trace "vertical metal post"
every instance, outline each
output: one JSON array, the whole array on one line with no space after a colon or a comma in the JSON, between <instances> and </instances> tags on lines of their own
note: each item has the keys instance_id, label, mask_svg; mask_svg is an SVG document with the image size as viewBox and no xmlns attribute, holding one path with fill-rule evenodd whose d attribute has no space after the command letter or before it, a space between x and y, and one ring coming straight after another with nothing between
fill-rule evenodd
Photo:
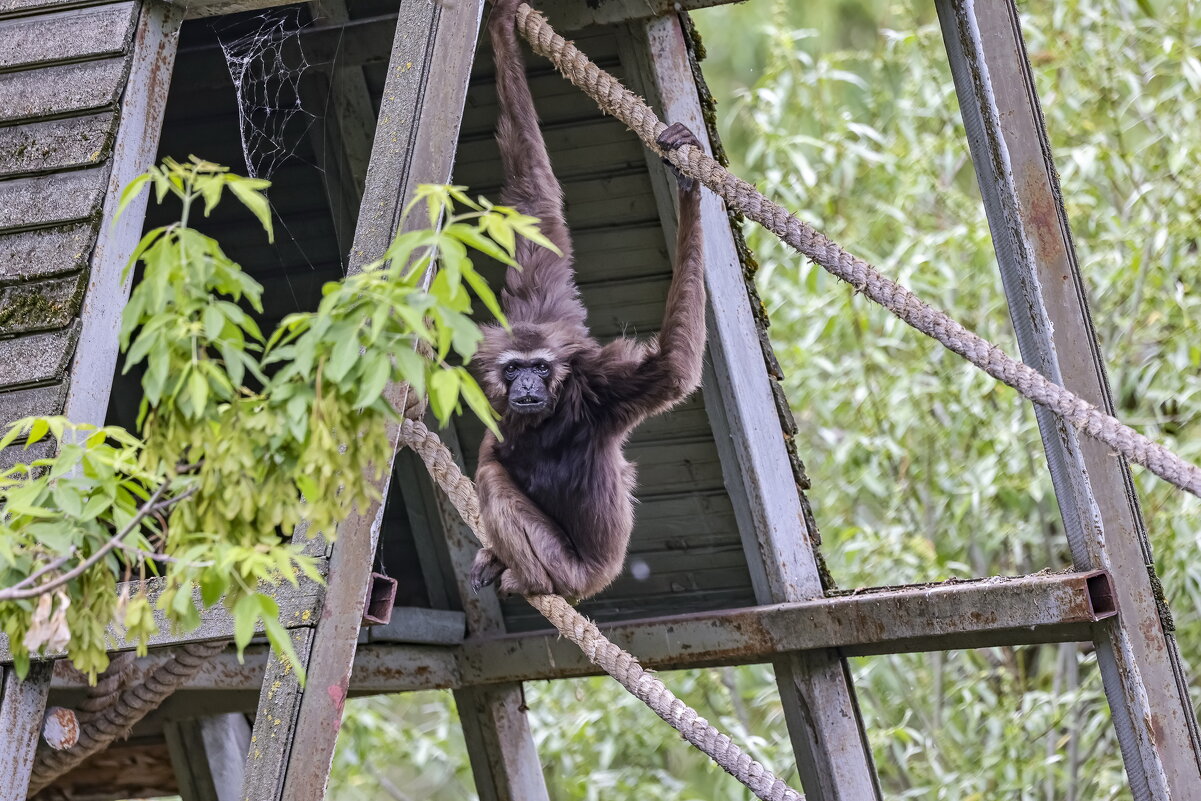
<instances>
[{"instance_id":1,"label":"vertical metal post","mask_svg":"<svg viewBox=\"0 0 1201 801\"><path fill-rule=\"evenodd\" d=\"M728 489L734 504L758 602L766 604L822 597L823 589L813 542L792 470L738 256L723 203L707 191L702 198L706 279L711 301L708 310L709 344L703 390ZM847 665L835 650L784 656L774 661L779 690L804 789L810 801L864 801L881 797L873 762ZM680 20L674 14L647 22L631 23L623 40L623 60L636 90L661 109L666 122L685 122L707 146L707 130ZM674 250L675 192L656 156L650 158L669 249Z\"/></svg>"},{"instance_id":2,"label":"vertical metal post","mask_svg":"<svg viewBox=\"0 0 1201 801\"><path fill-rule=\"evenodd\" d=\"M244 780L245 759L249 749L251 733L246 717L240 713L229 713L196 719L169 721L164 726L164 734L179 787L180 801L238 801Z\"/></svg>"},{"instance_id":3,"label":"vertical metal post","mask_svg":"<svg viewBox=\"0 0 1201 801\"><path fill-rule=\"evenodd\" d=\"M51 660L32 663L28 676L24 681L19 680L14 669L10 666L0 668L0 731L4 736L3 747L0 751L0 801L26 801L36 750L40 737L53 666Z\"/></svg>"},{"instance_id":4,"label":"vertical metal post","mask_svg":"<svg viewBox=\"0 0 1201 801\"><path fill-rule=\"evenodd\" d=\"M380 256L402 226L402 211L417 184L449 180L484 0L468 0L448 5L407 0L401 3L365 189L350 260L353 269ZM308 668L305 688L272 656L254 729L243 794L248 801L318 801L324 797L347 692L383 510L382 501L341 523L329 561L328 588L321 613L313 629L295 629L296 646ZM288 714L264 714L269 697ZM379 490L385 498L392 469L388 464ZM403 408L402 388L391 387L388 395ZM391 442L399 442L395 425L387 432Z\"/></svg>"},{"instance_id":5,"label":"vertical metal post","mask_svg":"<svg viewBox=\"0 0 1201 801\"><path fill-rule=\"evenodd\" d=\"M1012 318L1024 360L1050 378L1112 414L1112 402L1103 360L1094 332L1015 4L1010 0L936 0L939 16ZM1075 567L1079 570L1104 569L1112 572L1119 616L1097 627L1095 641L1101 673L1135 799L1201 799L1201 745L1177 646L1161 615L1162 599L1139 506L1126 462L1097 441L1079 435L1044 409L1035 409Z\"/></svg>"}]
</instances>

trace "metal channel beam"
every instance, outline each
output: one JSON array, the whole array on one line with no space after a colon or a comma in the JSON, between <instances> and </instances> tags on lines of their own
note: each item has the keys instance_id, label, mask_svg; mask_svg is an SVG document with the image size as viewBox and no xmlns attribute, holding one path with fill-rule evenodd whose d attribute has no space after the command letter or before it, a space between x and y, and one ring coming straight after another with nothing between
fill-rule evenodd
<instances>
[{"instance_id":1,"label":"metal channel beam","mask_svg":"<svg viewBox=\"0 0 1201 801\"><path fill-rule=\"evenodd\" d=\"M708 306L709 347L703 386L706 410L712 424L726 482L737 515L757 600L761 603L789 602L822 596L823 588L813 543L791 467L726 209L717 197L706 191L702 200L706 280L711 301ZM863 800L881 797L870 750L846 662L835 651L784 655L775 660L776 678L803 786L810 801ZM627 26L623 57L635 89L661 110L667 122L685 122L707 146L708 135L681 23L675 13L664 17ZM657 157L647 153L670 249L674 249L675 230L674 187Z\"/></svg>"},{"instance_id":2,"label":"metal channel beam","mask_svg":"<svg viewBox=\"0 0 1201 801\"><path fill-rule=\"evenodd\" d=\"M405 0L401 4L350 262L352 269L379 257L402 228L402 212L417 183L446 183L451 175L454 152L484 0L466 0L452 4ZM318 801L324 797L337 733L341 723L383 511L382 500L342 522L330 556L328 590L316 627L292 631L297 648L309 669L305 688L274 659L268 673L274 680L264 691L254 728L252 752L248 758L243 797L255 801ZM388 389L394 404L403 409L402 387ZM392 466L387 464L380 491L386 497ZM394 446L398 441L398 426L391 426L387 435Z\"/></svg>"},{"instance_id":3,"label":"metal channel beam","mask_svg":"<svg viewBox=\"0 0 1201 801\"><path fill-rule=\"evenodd\" d=\"M1010 0L936 0L940 20L1013 321L1024 360L1050 378L1112 414L1114 406L1090 315L1015 4ZM1112 573L1120 616L1098 630L1095 641L1103 680L1135 800L1201 798L1201 744L1177 645L1161 614L1162 598L1139 505L1126 462L1097 441L1079 435L1042 408L1035 409L1074 563L1078 570L1105 569Z\"/></svg>"},{"instance_id":4,"label":"metal channel beam","mask_svg":"<svg viewBox=\"0 0 1201 801\"><path fill-rule=\"evenodd\" d=\"M1097 623L1115 615L1112 584L1104 571L962 581L939 584L863 590L837 597L709 613L690 614L602 625L607 636L655 670L765 662L782 653L837 649L849 656L1089 640ZM469 687L593 675L599 672L574 646L551 631L470 638L457 647L371 643L360 647L350 685L352 695ZM199 671L184 692L254 692L262 682L265 654L250 648L242 665L232 654L221 654ZM81 687L79 675L63 663L55 673L55 689ZM161 657L153 653L136 664L139 671L151 671Z\"/></svg>"}]
</instances>

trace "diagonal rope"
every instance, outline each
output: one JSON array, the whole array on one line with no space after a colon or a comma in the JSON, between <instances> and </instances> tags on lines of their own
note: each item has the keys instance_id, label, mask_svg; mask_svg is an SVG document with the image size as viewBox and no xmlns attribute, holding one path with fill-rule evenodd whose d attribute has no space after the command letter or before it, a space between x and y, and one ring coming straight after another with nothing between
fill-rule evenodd
<instances>
[{"instance_id":1,"label":"diagonal rope","mask_svg":"<svg viewBox=\"0 0 1201 801\"><path fill-rule=\"evenodd\" d=\"M185 644L173 650L173 658L160 665L145 676L141 684L129 686L133 657L132 652L114 657L95 687L91 688L79 714L79 739L73 747L61 751L40 751L33 767L28 793L31 798L58 778L109 746L114 741L127 735L134 725L155 709L180 686L189 680L217 653L224 649L226 642L197 642Z\"/></svg>"},{"instance_id":2,"label":"diagonal rope","mask_svg":"<svg viewBox=\"0 0 1201 801\"><path fill-rule=\"evenodd\" d=\"M542 15L523 2L517 10L517 29L529 42L535 52L549 59L568 80L588 94L604 112L618 119L638 135L649 148L663 156L686 175L699 180L724 200L728 207L765 227L788 245L885 308L907 324L930 337L1082 431L1179 488L1201 497L1201 469L1021 362L916 296L913 292L879 273L872 265L852 255L729 171L699 148L688 146L662 153L655 139L666 128L646 103L553 30Z\"/></svg>"},{"instance_id":3,"label":"diagonal rope","mask_svg":"<svg viewBox=\"0 0 1201 801\"><path fill-rule=\"evenodd\" d=\"M560 596L552 595L526 596L527 601L553 624L560 634L577 645L589 660L609 674L690 742L764 801L804 801L803 797L761 764L742 751L740 747L672 693L659 679L641 666L635 658L607 639L597 626L577 611ZM405 418L401 427L401 441L417 453L434 479L484 547L489 544L481 519L478 499L473 482L463 474L450 452L437 435L419 421Z\"/></svg>"}]
</instances>

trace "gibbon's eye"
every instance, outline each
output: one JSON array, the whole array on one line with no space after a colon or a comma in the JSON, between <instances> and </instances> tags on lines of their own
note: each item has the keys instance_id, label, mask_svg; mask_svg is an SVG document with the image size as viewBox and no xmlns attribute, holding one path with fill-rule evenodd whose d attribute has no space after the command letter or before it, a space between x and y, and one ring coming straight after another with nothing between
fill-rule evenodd
<instances>
[{"instance_id":1,"label":"gibbon's eye","mask_svg":"<svg viewBox=\"0 0 1201 801\"><path fill-rule=\"evenodd\" d=\"M539 361L534 364L533 368L536 373L541 376L546 376L550 370L549 365L543 361Z\"/></svg>"},{"instance_id":2,"label":"gibbon's eye","mask_svg":"<svg viewBox=\"0 0 1201 801\"><path fill-rule=\"evenodd\" d=\"M511 381L517 375L517 368L515 364L512 363L505 365L503 372L506 380Z\"/></svg>"}]
</instances>

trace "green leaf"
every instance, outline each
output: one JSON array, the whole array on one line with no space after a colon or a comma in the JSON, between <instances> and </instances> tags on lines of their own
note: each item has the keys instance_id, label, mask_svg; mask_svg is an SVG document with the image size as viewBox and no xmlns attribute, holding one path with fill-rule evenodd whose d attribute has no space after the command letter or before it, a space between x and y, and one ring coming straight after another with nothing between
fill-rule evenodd
<instances>
[{"instance_id":1,"label":"green leaf","mask_svg":"<svg viewBox=\"0 0 1201 801\"><path fill-rule=\"evenodd\" d=\"M50 426L48 420L42 417L34 418L26 440L26 447L36 443L42 439L49 430Z\"/></svg>"},{"instance_id":2,"label":"green leaf","mask_svg":"<svg viewBox=\"0 0 1201 801\"><path fill-rule=\"evenodd\" d=\"M229 187L236 197L257 217L268 236L268 242L274 242L271 211L269 202L266 197L250 185L248 181L230 182Z\"/></svg>"},{"instance_id":3,"label":"green leaf","mask_svg":"<svg viewBox=\"0 0 1201 801\"><path fill-rule=\"evenodd\" d=\"M141 192L145 186L151 179L150 173L143 173L130 182L123 190L119 198L119 204L114 216L114 225L126 208Z\"/></svg>"},{"instance_id":4,"label":"green leaf","mask_svg":"<svg viewBox=\"0 0 1201 801\"><path fill-rule=\"evenodd\" d=\"M440 423L449 419L457 404L460 380L458 374L452 370L437 370L429 377L429 397L431 407Z\"/></svg>"},{"instance_id":5,"label":"green leaf","mask_svg":"<svg viewBox=\"0 0 1201 801\"><path fill-rule=\"evenodd\" d=\"M356 330L351 334L344 335L334 347L324 373L327 378L336 383L341 381L355 364L360 357L360 346Z\"/></svg>"},{"instance_id":6,"label":"green leaf","mask_svg":"<svg viewBox=\"0 0 1201 801\"><path fill-rule=\"evenodd\" d=\"M380 395L385 387L391 375L392 367L391 361L385 353L375 353L369 365L364 372L359 393L353 404L355 408L362 409L374 402Z\"/></svg>"},{"instance_id":7,"label":"green leaf","mask_svg":"<svg viewBox=\"0 0 1201 801\"><path fill-rule=\"evenodd\" d=\"M254 635L260 612L261 607L258 593L245 594L238 599L233 609L235 641L238 651L239 661L241 661L242 652Z\"/></svg>"}]
</instances>

